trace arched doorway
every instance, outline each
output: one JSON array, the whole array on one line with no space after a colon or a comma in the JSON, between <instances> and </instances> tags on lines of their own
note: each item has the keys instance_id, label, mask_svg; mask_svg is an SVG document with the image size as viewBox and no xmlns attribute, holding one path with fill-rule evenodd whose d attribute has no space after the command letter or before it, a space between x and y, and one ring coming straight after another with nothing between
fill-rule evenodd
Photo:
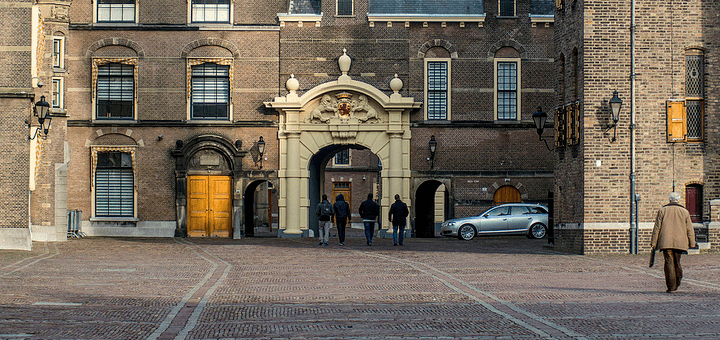
<instances>
[{"instance_id":1,"label":"arched doorway","mask_svg":"<svg viewBox=\"0 0 720 340\"><path fill-rule=\"evenodd\" d=\"M320 201L322 194L326 194L330 203L334 203L337 194L343 194L345 200L350 204L351 212L356 214L360 203L365 200L368 193L372 193L374 198L377 199L381 182L381 174L382 166L376 155L368 158L369 149L360 145L330 145L322 148L311 157L308 168L309 174L309 191L308 196L311 203L308 210L309 229L313 230L313 235L317 235L318 220L315 211L317 205ZM346 167L336 165L339 154L348 154L352 155L365 153L363 157L349 157L352 159ZM360 222L356 216L354 222Z\"/></svg>"},{"instance_id":2,"label":"arched doorway","mask_svg":"<svg viewBox=\"0 0 720 340\"><path fill-rule=\"evenodd\" d=\"M206 237L231 237L240 235L239 229L241 222L236 216L240 216L240 204L241 195L234 190L240 187L242 160L246 153L238 149L234 143L220 136L208 135L203 135L192 138L188 141L178 140L175 147L171 153L176 159L175 175L176 179L176 211L177 225L175 233L175 237Z\"/></svg>"},{"instance_id":3,"label":"arched doorway","mask_svg":"<svg viewBox=\"0 0 720 340\"><path fill-rule=\"evenodd\" d=\"M250 183L246 188L243 196L244 218L244 236L250 237L263 235L264 236L272 236L277 234L277 193L272 182L265 180L258 180Z\"/></svg>"},{"instance_id":4,"label":"arched doorway","mask_svg":"<svg viewBox=\"0 0 720 340\"><path fill-rule=\"evenodd\" d=\"M518 189L511 185L506 185L497 189L493 197L493 205L498 205L508 203L514 203L521 202L521 194Z\"/></svg>"},{"instance_id":5,"label":"arched doorway","mask_svg":"<svg viewBox=\"0 0 720 340\"><path fill-rule=\"evenodd\" d=\"M415 209L414 213L415 217L415 235L419 238L431 238L435 237L438 221L443 221L446 219L447 205L449 201L448 192L445 185L441 182L437 180L429 180L422 183L417 189L415 195Z\"/></svg>"},{"instance_id":6,"label":"arched doorway","mask_svg":"<svg viewBox=\"0 0 720 340\"><path fill-rule=\"evenodd\" d=\"M390 85L394 92L389 96L369 84L352 80L347 74L350 64L349 56L344 55L340 57L342 75L337 80L319 85L307 91L301 97L296 92L299 87L299 81L292 76L286 83L289 93L284 97L277 97L274 101L265 103L266 107L276 109L281 117L278 132L280 156L279 187L279 220L282 237L298 237L307 236L311 226L315 225L311 219L310 209L316 205L319 199L317 176L310 176L312 167L318 167L321 161L326 162L332 149L323 149L335 145L357 145L371 150L383 164L380 202L383 216L387 215L392 196L399 193L411 207L410 193L410 112L419 108L422 104L409 97L404 97L399 93L403 82L398 78L393 79ZM380 235L387 234L388 225Z\"/></svg>"}]
</instances>

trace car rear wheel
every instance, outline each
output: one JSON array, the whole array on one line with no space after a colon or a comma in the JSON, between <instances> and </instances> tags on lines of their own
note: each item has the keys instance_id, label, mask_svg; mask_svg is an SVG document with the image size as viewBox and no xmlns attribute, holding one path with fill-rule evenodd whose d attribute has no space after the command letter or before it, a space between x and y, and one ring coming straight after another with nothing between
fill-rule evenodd
<instances>
[{"instance_id":1,"label":"car rear wheel","mask_svg":"<svg viewBox=\"0 0 720 340\"><path fill-rule=\"evenodd\" d=\"M476 234L475 228L471 225L470 224L466 224L461 226L458 230L458 238L462 240L470 240L474 238Z\"/></svg>"},{"instance_id":2,"label":"car rear wheel","mask_svg":"<svg viewBox=\"0 0 720 340\"><path fill-rule=\"evenodd\" d=\"M531 238L538 239L545 237L546 233L546 228L543 224L537 223L531 226L528 233Z\"/></svg>"}]
</instances>

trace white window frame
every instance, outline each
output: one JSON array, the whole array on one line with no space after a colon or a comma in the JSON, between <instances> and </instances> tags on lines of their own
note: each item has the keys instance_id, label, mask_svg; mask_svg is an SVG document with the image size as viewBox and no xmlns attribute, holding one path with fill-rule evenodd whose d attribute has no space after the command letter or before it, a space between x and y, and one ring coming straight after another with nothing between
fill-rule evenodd
<instances>
[{"instance_id":1,"label":"white window frame","mask_svg":"<svg viewBox=\"0 0 720 340\"><path fill-rule=\"evenodd\" d=\"M93 13L93 22L97 24L110 25L114 25L119 24L117 25L130 24L138 24L138 13L139 15L138 6L138 0L134 1L134 17L132 21L99 21L99 11L98 7L101 0L94 0Z\"/></svg>"},{"instance_id":2,"label":"white window frame","mask_svg":"<svg viewBox=\"0 0 720 340\"><path fill-rule=\"evenodd\" d=\"M512 15L502 15L501 12L501 3L504 1L510 1L508 0L498 0L497 3L497 10L498 8L497 16L503 18L509 18L516 17L517 15L517 2L516 0L512 0L513 6L513 11Z\"/></svg>"},{"instance_id":3,"label":"white window frame","mask_svg":"<svg viewBox=\"0 0 720 340\"><path fill-rule=\"evenodd\" d=\"M336 0L336 6L335 10L336 16L341 17L351 17L355 15L354 8L354 0L350 0L351 12L350 14L339 14L339 2L342 0Z\"/></svg>"},{"instance_id":4,"label":"white window frame","mask_svg":"<svg viewBox=\"0 0 720 340\"><path fill-rule=\"evenodd\" d=\"M194 0L190 0L186 2L188 6L187 9L187 23L194 25L231 25L234 21L234 0L229 0L229 18L228 22L219 22L197 21L193 21L193 6Z\"/></svg>"},{"instance_id":5,"label":"white window frame","mask_svg":"<svg viewBox=\"0 0 720 340\"><path fill-rule=\"evenodd\" d=\"M351 166L352 162L352 153L351 149L345 149L347 150L342 150L333 155L332 159L333 165L333 167L347 167ZM347 151L348 155L348 164L336 163L336 158L338 153L343 152L343 151Z\"/></svg>"},{"instance_id":6,"label":"white window frame","mask_svg":"<svg viewBox=\"0 0 720 340\"><path fill-rule=\"evenodd\" d=\"M65 36L53 36L53 50L52 52L53 68L57 68L64 69L65 47Z\"/></svg>"},{"instance_id":7,"label":"white window frame","mask_svg":"<svg viewBox=\"0 0 720 340\"><path fill-rule=\"evenodd\" d=\"M137 119L138 79L137 80L138 73L137 69L138 67L136 58L123 58L109 62L112 63L119 63L133 66L133 84L132 117L128 118L122 118L118 117L114 118L98 118L97 105L98 107L98 100L97 96L98 92L98 75L99 67L110 63L103 63L101 64L97 61L103 59L101 58L93 60L93 68L92 73L93 73L92 96L92 118L95 122L99 120L104 121L120 120L125 121ZM125 63L122 61L127 61L131 59L129 63Z\"/></svg>"},{"instance_id":8,"label":"white window frame","mask_svg":"<svg viewBox=\"0 0 720 340\"><path fill-rule=\"evenodd\" d=\"M447 120L447 121L451 120L451 104L452 100L451 95L452 84L451 80L452 68L452 58L424 58L424 69L425 73L424 80L424 102L425 120L442 121ZM429 108L429 93L428 78L429 74L428 69L428 64L432 62L445 62L447 65L447 69L446 108L445 119L430 119L428 110Z\"/></svg>"},{"instance_id":9,"label":"white window frame","mask_svg":"<svg viewBox=\"0 0 720 340\"><path fill-rule=\"evenodd\" d=\"M230 58L187 58L187 93L186 107L187 115L186 117L187 121L200 122L208 123L209 122L232 122L234 118L233 107L233 83L234 61ZM225 65L229 66L229 80L228 117L224 119L193 118L192 95L192 66L200 65L204 63L214 63L220 65Z\"/></svg>"},{"instance_id":10,"label":"white window frame","mask_svg":"<svg viewBox=\"0 0 720 340\"><path fill-rule=\"evenodd\" d=\"M493 79L494 85L494 121L521 121L521 111L522 113L521 104L522 100L521 96L522 92L521 83L522 85L521 76L521 58L494 58L494 75ZM498 116L499 115L498 104L498 63L507 63L509 62L514 62L517 66L516 73L517 71L516 88L516 104L515 119L504 119L500 120Z\"/></svg>"},{"instance_id":11,"label":"white window frame","mask_svg":"<svg viewBox=\"0 0 720 340\"><path fill-rule=\"evenodd\" d=\"M52 77L51 98L51 108L60 108L60 109L64 108L64 78L60 77Z\"/></svg>"},{"instance_id":12,"label":"white window frame","mask_svg":"<svg viewBox=\"0 0 720 340\"><path fill-rule=\"evenodd\" d=\"M138 197L137 188L137 167L135 153L136 155L136 146L93 146L91 149L92 184L91 182L91 221L137 221L137 201ZM131 165L133 186L132 191L133 195L132 206L133 211L132 216L97 216L97 197L97 158L99 153L104 153L106 152L112 152L129 153L133 164Z\"/></svg>"}]
</instances>

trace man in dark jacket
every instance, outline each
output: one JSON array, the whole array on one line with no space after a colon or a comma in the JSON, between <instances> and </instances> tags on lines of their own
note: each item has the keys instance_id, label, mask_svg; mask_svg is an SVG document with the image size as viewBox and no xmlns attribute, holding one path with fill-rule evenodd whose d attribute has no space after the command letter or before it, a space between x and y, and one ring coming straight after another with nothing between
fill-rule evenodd
<instances>
[{"instance_id":1,"label":"man in dark jacket","mask_svg":"<svg viewBox=\"0 0 720 340\"><path fill-rule=\"evenodd\" d=\"M328 246L329 236L330 229L332 225L331 219L334 214L334 210L332 205L327 199L327 195L323 193L322 197L322 201L317 205L316 212L319 222L318 230L320 245Z\"/></svg>"},{"instance_id":2,"label":"man in dark jacket","mask_svg":"<svg viewBox=\"0 0 720 340\"><path fill-rule=\"evenodd\" d=\"M660 209L657 214L651 240L651 245L654 251L659 249L663 252L665 264L664 269L666 280L667 292L672 293L676 291L681 282L682 276L682 268L680 264L681 254L686 253L689 248L696 248L696 243L694 230L688 210L679 204L680 194L673 192L669 196L669 203Z\"/></svg>"},{"instance_id":3,"label":"man in dark jacket","mask_svg":"<svg viewBox=\"0 0 720 340\"><path fill-rule=\"evenodd\" d=\"M349 218L350 212L349 204L344 200L344 195L340 194L336 197L336 201L334 205L335 221L338 230L339 244L340 246L344 246L346 224Z\"/></svg>"},{"instance_id":4,"label":"man in dark jacket","mask_svg":"<svg viewBox=\"0 0 720 340\"><path fill-rule=\"evenodd\" d=\"M407 223L406 219L409 214L408 208L406 204L400 200L400 195L396 193L395 198L395 202L391 206L389 213L389 219L393 226L393 236L394 246L400 245L401 247L403 244L404 234Z\"/></svg>"},{"instance_id":5,"label":"man in dark jacket","mask_svg":"<svg viewBox=\"0 0 720 340\"><path fill-rule=\"evenodd\" d=\"M379 205L373 201L373 196L370 192L367 197L366 201L362 202L359 208L359 213L363 221L367 243L368 247L372 245L372 239L374 232L374 228L375 222L379 213Z\"/></svg>"}]
</instances>

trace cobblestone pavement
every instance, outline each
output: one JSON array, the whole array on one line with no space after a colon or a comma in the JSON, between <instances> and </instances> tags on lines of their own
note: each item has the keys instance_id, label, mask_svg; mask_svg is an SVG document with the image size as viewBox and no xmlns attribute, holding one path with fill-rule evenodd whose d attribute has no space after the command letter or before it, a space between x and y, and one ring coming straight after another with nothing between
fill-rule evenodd
<instances>
[{"instance_id":1,"label":"cobblestone pavement","mask_svg":"<svg viewBox=\"0 0 720 340\"><path fill-rule=\"evenodd\" d=\"M85 238L59 243L34 243L32 252L0 250L0 339L180 339L303 338L391 339L410 338L483 339L720 339L720 253L683 256L685 278L677 294L665 293L661 258L654 268L647 268L647 255L578 256L559 253L543 247L547 240L529 240L523 237L483 237L467 242L449 238L407 239L405 245L394 247L390 239L376 239L372 247L366 246L360 231L351 231L345 246L318 247L316 239L249 238L240 240L201 239Z\"/></svg>"}]
</instances>

